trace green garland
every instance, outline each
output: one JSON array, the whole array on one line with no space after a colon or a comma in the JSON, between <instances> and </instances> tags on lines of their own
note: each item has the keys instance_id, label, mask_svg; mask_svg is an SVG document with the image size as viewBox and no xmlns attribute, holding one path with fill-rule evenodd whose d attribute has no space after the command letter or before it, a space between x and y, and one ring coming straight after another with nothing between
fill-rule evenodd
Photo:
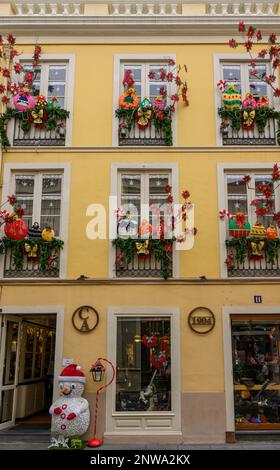
<instances>
[{"instance_id":1,"label":"green garland","mask_svg":"<svg viewBox=\"0 0 280 470\"><path fill-rule=\"evenodd\" d=\"M161 239L155 239L149 238L150 252L155 255L155 259L161 263L161 273L162 277L166 280L172 276L172 252L166 252L166 244L173 244L176 238L168 239L169 240ZM111 241L114 246L119 249L121 253L121 262L131 263L136 252L136 243L145 241L144 239L124 238L119 237Z\"/></svg>"},{"instance_id":2,"label":"green garland","mask_svg":"<svg viewBox=\"0 0 280 470\"><path fill-rule=\"evenodd\" d=\"M37 105L32 109L24 111L20 111L16 109L8 108L5 113L0 114L0 140L3 148L5 149L10 146L10 143L7 134L7 126L9 121L13 118L17 119L22 122L20 126L24 133L29 132L30 128L35 125L32 121L32 117L31 114L33 111L37 113L42 110L48 118L42 123L46 126L47 131L56 130L59 126L60 121L65 121L69 117L70 113L64 109L63 109L58 106L50 106L47 104L42 106Z\"/></svg>"},{"instance_id":3,"label":"green garland","mask_svg":"<svg viewBox=\"0 0 280 470\"><path fill-rule=\"evenodd\" d=\"M39 253L38 262L39 260L39 270L43 271L47 270L48 263L51 257L54 250L59 250L63 248L64 242L56 237L51 241L46 241L41 238L27 238L20 240L14 240L10 238L4 237L1 239L0 252L2 254L8 250L6 249L11 249L13 261L13 263L17 270L21 270L23 267L23 263L25 255L24 245L27 243L32 247L35 245L38 245Z\"/></svg>"},{"instance_id":4,"label":"green garland","mask_svg":"<svg viewBox=\"0 0 280 470\"><path fill-rule=\"evenodd\" d=\"M253 111L255 111L255 118L254 120L258 129L259 133L263 133L266 126L268 120L272 118L277 120L278 125L277 138L277 142L280 146L280 133L279 129L280 119L280 113L273 108L257 108ZM231 128L236 131L239 131L242 127L242 117L244 109L227 110L223 107L218 109L218 113L220 117L224 120L230 121Z\"/></svg>"},{"instance_id":5,"label":"green garland","mask_svg":"<svg viewBox=\"0 0 280 470\"><path fill-rule=\"evenodd\" d=\"M158 131L161 130L163 131L164 140L166 146L172 146L173 144L172 123L172 119L170 115L170 111L168 107L162 110L164 115L163 119L158 119L156 112L153 107L154 112L152 120L150 121L154 122L155 127ZM115 112L115 116L120 120L124 121L127 127L128 131L130 131L134 120L134 115L135 109L130 109L118 108Z\"/></svg>"},{"instance_id":6,"label":"green garland","mask_svg":"<svg viewBox=\"0 0 280 470\"><path fill-rule=\"evenodd\" d=\"M265 238L243 237L240 238L233 238L226 241L226 247L235 249L234 259L238 262L242 264L245 260L249 253L249 249L248 242L252 242L257 243L261 241L265 241L265 252L267 256L267 260L270 264L274 265L278 256L278 249L280 246L280 238L273 239Z\"/></svg>"}]
</instances>

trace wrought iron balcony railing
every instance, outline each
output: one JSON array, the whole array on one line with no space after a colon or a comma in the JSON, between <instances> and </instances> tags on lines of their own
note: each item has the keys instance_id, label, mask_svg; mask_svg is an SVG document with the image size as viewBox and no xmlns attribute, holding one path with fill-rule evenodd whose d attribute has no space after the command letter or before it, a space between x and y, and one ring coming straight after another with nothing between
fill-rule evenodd
<instances>
[{"instance_id":1,"label":"wrought iron balcony railing","mask_svg":"<svg viewBox=\"0 0 280 470\"><path fill-rule=\"evenodd\" d=\"M145 277L153 277L160 278L163 276L162 271L162 262L157 260L154 253L151 253L147 256L142 256L135 253L131 262L128 263L122 254L118 247L116 247L116 277L130 277L134 278ZM170 272L172 272L172 254L171 252L169 267Z\"/></svg>"},{"instance_id":2,"label":"wrought iron balcony railing","mask_svg":"<svg viewBox=\"0 0 280 470\"><path fill-rule=\"evenodd\" d=\"M231 145L245 145L262 146L260 145L268 146L266 145L273 146L277 144L277 138L276 123L273 118L269 119L263 133L259 131L256 125L253 130L246 130L242 128L238 131L229 126L222 131L222 142L224 146Z\"/></svg>"},{"instance_id":3,"label":"wrought iron balcony railing","mask_svg":"<svg viewBox=\"0 0 280 470\"><path fill-rule=\"evenodd\" d=\"M124 126L120 119L119 132L119 146L166 146L163 130L162 128L156 129L153 123L150 123L147 128L143 129L139 129L138 125L134 121L130 129Z\"/></svg>"},{"instance_id":4,"label":"wrought iron balcony railing","mask_svg":"<svg viewBox=\"0 0 280 470\"><path fill-rule=\"evenodd\" d=\"M3 277L6 278L58 278L60 273L60 249L52 250L51 256L45 269L41 269L37 258L33 259L26 256L23 257L23 262L21 267L17 267L14 261L14 257L13 253L11 249L7 248L4 255L4 268Z\"/></svg>"},{"instance_id":5,"label":"wrought iron balcony railing","mask_svg":"<svg viewBox=\"0 0 280 470\"><path fill-rule=\"evenodd\" d=\"M17 119L14 119L13 140L13 145L16 146L65 146L66 132L65 126L61 127L57 129L51 130L37 128L33 125L31 126L29 131L25 132L21 129L21 121Z\"/></svg>"},{"instance_id":6,"label":"wrought iron balcony railing","mask_svg":"<svg viewBox=\"0 0 280 470\"><path fill-rule=\"evenodd\" d=\"M251 256L250 250L246 253L244 259L238 259L238 255L236 258L236 249L233 247L227 247L227 256L230 261L227 265L227 269L228 277L234 278L239 277L280 277L280 247L276 248L276 255L272 261L267 250L264 251L263 256L258 259L255 257Z\"/></svg>"}]
</instances>

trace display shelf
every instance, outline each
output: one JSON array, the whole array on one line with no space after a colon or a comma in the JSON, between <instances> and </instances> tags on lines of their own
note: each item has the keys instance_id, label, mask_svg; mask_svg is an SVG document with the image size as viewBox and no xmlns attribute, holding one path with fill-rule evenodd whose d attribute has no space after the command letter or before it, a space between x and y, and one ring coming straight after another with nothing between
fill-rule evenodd
<instances>
[{"instance_id":1,"label":"display shelf","mask_svg":"<svg viewBox=\"0 0 280 470\"><path fill-rule=\"evenodd\" d=\"M240 384L235 384L234 387L234 391L238 391L247 390L251 391L254 390L260 390L263 386L263 384L256 384L251 387L247 387L246 385ZM280 390L280 384L272 383L265 388L265 390Z\"/></svg>"},{"instance_id":2,"label":"display shelf","mask_svg":"<svg viewBox=\"0 0 280 470\"><path fill-rule=\"evenodd\" d=\"M241 424L243 423L239 423L237 424L236 425L236 431L242 430L246 431L255 430L280 430L280 423L247 423Z\"/></svg>"}]
</instances>

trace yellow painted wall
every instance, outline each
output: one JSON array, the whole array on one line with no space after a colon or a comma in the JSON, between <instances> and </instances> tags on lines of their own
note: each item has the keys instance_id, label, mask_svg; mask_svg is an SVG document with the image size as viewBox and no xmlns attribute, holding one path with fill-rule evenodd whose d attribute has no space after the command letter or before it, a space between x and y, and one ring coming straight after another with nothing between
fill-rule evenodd
<instances>
[{"instance_id":1,"label":"yellow painted wall","mask_svg":"<svg viewBox=\"0 0 280 470\"><path fill-rule=\"evenodd\" d=\"M61 286L57 285L36 287L28 286L3 286L1 300L1 306L20 306L63 305L65 309L65 315L63 341L63 357L73 358L87 374L88 380L87 388L89 392L95 388L88 372L91 364L97 357L107 353L107 309L112 306L129 307L161 307L174 306L180 309L181 375L181 391L186 392L220 392L224 390L223 336L222 331L222 306L253 306L253 296L257 294L263 296L263 307L279 305L279 286L259 285L252 283L252 285L175 285L167 288L163 285L108 286L81 285ZM216 325L213 331L206 335L198 335L191 331L187 324L187 317L189 312L199 305L204 305L212 309L216 317ZM88 334L81 334L74 329L71 322L71 315L77 307L86 304L94 306L100 315L100 322L96 330ZM145 300L143 300L143 293L145 289Z\"/></svg>"},{"instance_id":2,"label":"yellow painted wall","mask_svg":"<svg viewBox=\"0 0 280 470\"><path fill-rule=\"evenodd\" d=\"M180 252L180 277L197 277L204 275L211 279L220 277L219 227L218 202L217 163L268 162L280 161L280 156L276 153L246 153L246 157L237 153L208 154L196 153L145 153L141 154L105 153L64 153L34 153L24 154L24 163L42 163L71 162L71 183L68 240L68 250L67 277L76 278L83 274L92 278L108 276L108 253L110 244L109 240L89 240L86 235L86 225L92 218L86 216L86 208L93 203L103 204L108 212L110 188L111 168L112 163L135 163L140 162L159 163L178 163L179 175L179 190L188 189L191 193L191 200L195 205L195 225L198 230L193 250ZM4 163L23 162L22 154L6 153L4 157Z\"/></svg>"}]
</instances>

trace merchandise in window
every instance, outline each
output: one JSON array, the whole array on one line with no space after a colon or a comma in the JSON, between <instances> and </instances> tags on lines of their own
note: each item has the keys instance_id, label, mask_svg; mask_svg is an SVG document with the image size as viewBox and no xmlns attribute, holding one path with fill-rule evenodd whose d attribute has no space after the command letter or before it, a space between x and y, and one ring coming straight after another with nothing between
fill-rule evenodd
<instances>
[{"instance_id":1,"label":"merchandise in window","mask_svg":"<svg viewBox=\"0 0 280 470\"><path fill-rule=\"evenodd\" d=\"M170 411L172 406L171 401L171 331L170 318L165 317L159 318L136 317L138 318L127 317L117 318L117 358L116 362L117 366L116 387L116 411L128 412L133 411Z\"/></svg>"}]
</instances>

